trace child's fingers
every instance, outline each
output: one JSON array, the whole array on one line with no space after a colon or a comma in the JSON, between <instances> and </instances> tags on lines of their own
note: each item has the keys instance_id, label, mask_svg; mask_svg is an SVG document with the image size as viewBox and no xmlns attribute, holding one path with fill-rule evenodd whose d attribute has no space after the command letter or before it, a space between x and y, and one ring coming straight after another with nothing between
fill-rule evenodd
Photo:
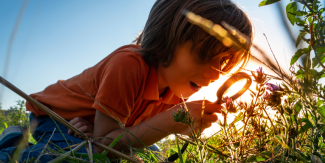
<instances>
[{"instance_id":1,"label":"child's fingers","mask_svg":"<svg viewBox=\"0 0 325 163\"><path fill-rule=\"evenodd\" d=\"M222 106L219 104L214 103L210 102L206 102L208 103L205 103L205 113L213 113L218 112L216 113L221 113Z\"/></svg>"},{"instance_id":2,"label":"child's fingers","mask_svg":"<svg viewBox=\"0 0 325 163\"><path fill-rule=\"evenodd\" d=\"M80 130L81 126L82 127L87 125L83 122L79 122L77 123L73 126Z\"/></svg>"},{"instance_id":3,"label":"child's fingers","mask_svg":"<svg viewBox=\"0 0 325 163\"><path fill-rule=\"evenodd\" d=\"M70 135L74 134L73 133L73 132L70 128L68 131L69 136Z\"/></svg>"},{"instance_id":4,"label":"child's fingers","mask_svg":"<svg viewBox=\"0 0 325 163\"><path fill-rule=\"evenodd\" d=\"M85 133L90 132L88 133L93 133L93 129L88 126L83 126L79 128L80 131Z\"/></svg>"},{"instance_id":5,"label":"child's fingers","mask_svg":"<svg viewBox=\"0 0 325 163\"><path fill-rule=\"evenodd\" d=\"M218 116L215 114L204 114L202 121L204 123L213 123L217 121L218 120Z\"/></svg>"},{"instance_id":6,"label":"child's fingers","mask_svg":"<svg viewBox=\"0 0 325 163\"><path fill-rule=\"evenodd\" d=\"M79 122L84 120L84 119L80 117L77 117L68 122L71 124L74 125Z\"/></svg>"},{"instance_id":7,"label":"child's fingers","mask_svg":"<svg viewBox=\"0 0 325 163\"><path fill-rule=\"evenodd\" d=\"M206 128L208 128L212 126L212 123L201 123L203 124L197 123L194 128L195 128L195 131L198 132L201 130L202 133Z\"/></svg>"}]
</instances>

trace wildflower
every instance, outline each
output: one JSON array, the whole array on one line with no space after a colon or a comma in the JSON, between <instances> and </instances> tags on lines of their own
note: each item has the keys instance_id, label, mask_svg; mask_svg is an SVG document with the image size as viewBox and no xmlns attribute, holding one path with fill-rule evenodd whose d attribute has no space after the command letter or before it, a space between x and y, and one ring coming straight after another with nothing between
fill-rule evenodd
<instances>
[{"instance_id":1,"label":"wildflower","mask_svg":"<svg viewBox=\"0 0 325 163\"><path fill-rule=\"evenodd\" d=\"M270 93L266 92L263 97L263 99L268 99L270 95L268 94Z\"/></svg>"},{"instance_id":2,"label":"wildflower","mask_svg":"<svg viewBox=\"0 0 325 163\"><path fill-rule=\"evenodd\" d=\"M186 112L184 106L183 105L181 106L182 112L185 116L185 114Z\"/></svg>"},{"instance_id":3,"label":"wildflower","mask_svg":"<svg viewBox=\"0 0 325 163\"><path fill-rule=\"evenodd\" d=\"M227 95L225 98L226 106L226 110L227 108L228 112L232 113L236 113L237 111L237 110L233 103L232 98L229 98Z\"/></svg>"},{"instance_id":4,"label":"wildflower","mask_svg":"<svg viewBox=\"0 0 325 163\"><path fill-rule=\"evenodd\" d=\"M268 83L266 83L267 88L268 90L273 92L274 91L279 91L280 89L280 87L274 84Z\"/></svg>"},{"instance_id":5,"label":"wildflower","mask_svg":"<svg viewBox=\"0 0 325 163\"><path fill-rule=\"evenodd\" d=\"M254 81L259 84L264 84L267 79L265 74L263 72L262 67L258 67L260 68L256 69L256 73L253 73L252 71L253 78L254 76Z\"/></svg>"},{"instance_id":6,"label":"wildflower","mask_svg":"<svg viewBox=\"0 0 325 163\"><path fill-rule=\"evenodd\" d=\"M225 97L226 107L228 108L232 102L232 98L230 98L227 96Z\"/></svg>"},{"instance_id":7,"label":"wildflower","mask_svg":"<svg viewBox=\"0 0 325 163\"><path fill-rule=\"evenodd\" d=\"M260 67L256 70L257 72L258 73L262 73L262 67Z\"/></svg>"},{"instance_id":8,"label":"wildflower","mask_svg":"<svg viewBox=\"0 0 325 163\"><path fill-rule=\"evenodd\" d=\"M195 119L193 119L193 118L189 113L186 107L187 106L181 105L180 104L181 109L176 110L178 111L173 111L172 116L174 121L177 122L182 122L182 123L187 125L191 125L193 124Z\"/></svg>"}]
</instances>

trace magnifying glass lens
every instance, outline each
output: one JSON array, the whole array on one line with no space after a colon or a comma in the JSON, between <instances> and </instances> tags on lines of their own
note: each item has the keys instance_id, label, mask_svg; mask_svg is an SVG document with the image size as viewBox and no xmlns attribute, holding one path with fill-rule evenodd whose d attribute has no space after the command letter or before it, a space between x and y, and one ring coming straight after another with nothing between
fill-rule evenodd
<instances>
[{"instance_id":1,"label":"magnifying glass lens","mask_svg":"<svg viewBox=\"0 0 325 163\"><path fill-rule=\"evenodd\" d=\"M224 103L226 101L222 100L227 96L233 100L237 99L239 97L249 88L252 83L252 80L249 75L243 72L239 72L233 75L224 83L222 85L217 92L217 96L218 100L215 102L218 104Z\"/></svg>"},{"instance_id":2,"label":"magnifying glass lens","mask_svg":"<svg viewBox=\"0 0 325 163\"><path fill-rule=\"evenodd\" d=\"M228 88L223 95L223 98L227 97L231 97L238 93L238 91L242 90L245 85L247 82L247 80L245 79L241 79L243 80L239 80L237 81Z\"/></svg>"}]
</instances>

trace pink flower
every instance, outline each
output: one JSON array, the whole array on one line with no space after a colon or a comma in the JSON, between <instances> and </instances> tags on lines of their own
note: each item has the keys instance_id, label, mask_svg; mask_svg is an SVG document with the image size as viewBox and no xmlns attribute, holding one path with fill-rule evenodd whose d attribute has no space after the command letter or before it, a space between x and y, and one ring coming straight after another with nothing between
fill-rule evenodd
<instances>
[{"instance_id":1,"label":"pink flower","mask_svg":"<svg viewBox=\"0 0 325 163\"><path fill-rule=\"evenodd\" d=\"M256 69L257 73L262 73L262 67L258 67L260 68Z\"/></svg>"},{"instance_id":2,"label":"pink flower","mask_svg":"<svg viewBox=\"0 0 325 163\"><path fill-rule=\"evenodd\" d=\"M232 98L230 98L227 96L225 97L226 107L228 108L231 103L232 105Z\"/></svg>"},{"instance_id":3,"label":"pink flower","mask_svg":"<svg viewBox=\"0 0 325 163\"><path fill-rule=\"evenodd\" d=\"M277 85L269 83L266 83L267 89L270 91L277 91L281 89L277 86Z\"/></svg>"},{"instance_id":4,"label":"pink flower","mask_svg":"<svg viewBox=\"0 0 325 163\"><path fill-rule=\"evenodd\" d=\"M267 92L266 92L263 97L263 99L266 99L270 97L269 93Z\"/></svg>"}]
</instances>

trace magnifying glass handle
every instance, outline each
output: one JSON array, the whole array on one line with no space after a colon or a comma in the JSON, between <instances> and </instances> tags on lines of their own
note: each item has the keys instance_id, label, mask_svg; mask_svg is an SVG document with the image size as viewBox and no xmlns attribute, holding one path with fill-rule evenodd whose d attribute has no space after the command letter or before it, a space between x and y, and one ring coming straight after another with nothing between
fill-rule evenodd
<instances>
[{"instance_id":1,"label":"magnifying glass handle","mask_svg":"<svg viewBox=\"0 0 325 163\"><path fill-rule=\"evenodd\" d=\"M233 75L223 83L223 85L218 89L217 94L217 98L218 98L216 102L214 103L220 104L224 103L223 98L224 93L234 84L238 81L245 79L246 79L246 83L244 87L239 91L237 93L230 97L233 101L234 100L241 96L248 88L249 90L250 85L252 84L252 80L248 74L243 72L239 72Z\"/></svg>"}]
</instances>

